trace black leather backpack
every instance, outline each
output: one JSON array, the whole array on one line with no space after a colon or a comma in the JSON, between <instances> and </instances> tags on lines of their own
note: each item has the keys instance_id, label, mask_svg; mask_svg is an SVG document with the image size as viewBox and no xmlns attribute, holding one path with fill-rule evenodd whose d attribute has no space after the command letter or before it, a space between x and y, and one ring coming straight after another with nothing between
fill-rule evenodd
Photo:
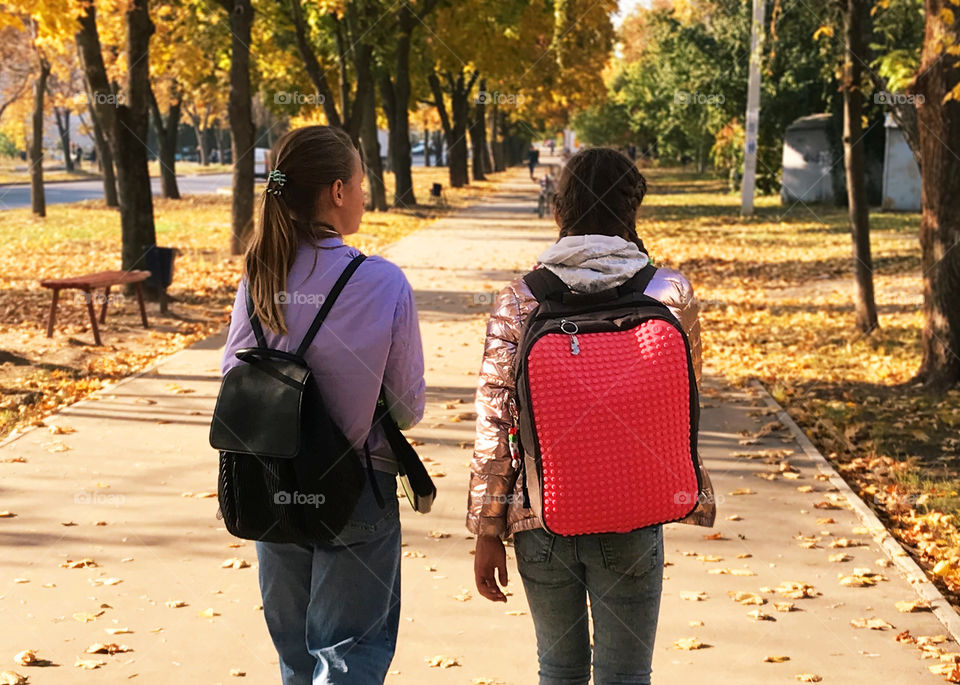
<instances>
[{"instance_id":1,"label":"black leather backpack","mask_svg":"<svg viewBox=\"0 0 960 685\"><path fill-rule=\"evenodd\" d=\"M235 354L243 363L229 370L224 376L211 423L210 445L219 451L218 497L222 516L228 532L240 538L273 542L306 544L334 539L342 530L354 510L363 487L364 473L360 457L325 409L316 380L303 357L345 284L366 257L359 255L350 262L326 298L295 353L268 348L248 289L247 308L258 346L239 350ZM372 481L372 464L367 453L367 469ZM374 481L373 486L379 502L383 501Z\"/></svg>"}]
</instances>

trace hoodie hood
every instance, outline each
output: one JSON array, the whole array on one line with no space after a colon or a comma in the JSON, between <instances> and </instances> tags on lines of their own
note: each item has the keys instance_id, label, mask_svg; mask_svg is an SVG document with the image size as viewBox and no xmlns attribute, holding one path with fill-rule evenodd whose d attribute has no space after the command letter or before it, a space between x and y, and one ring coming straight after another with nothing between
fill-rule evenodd
<instances>
[{"instance_id":1,"label":"hoodie hood","mask_svg":"<svg viewBox=\"0 0 960 685\"><path fill-rule=\"evenodd\" d=\"M572 290L585 293L592 293L615 287L625 282L649 263L649 258L634 243L617 236L592 234L563 237L538 256L538 262L555 274Z\"/></svg>"}]
</instances>

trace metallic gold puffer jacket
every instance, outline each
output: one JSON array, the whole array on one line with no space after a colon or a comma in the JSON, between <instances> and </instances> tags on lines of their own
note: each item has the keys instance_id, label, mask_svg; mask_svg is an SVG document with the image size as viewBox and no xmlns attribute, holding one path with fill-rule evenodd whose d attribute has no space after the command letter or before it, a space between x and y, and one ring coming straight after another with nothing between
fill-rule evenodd
<instances>
[{"instance_id":1,"label":"metallic gold puffer jacket","mask_svg":"<svg viewBox=\"0 0 960 685\"><path fill-rule=\"evenodd\" d=\"M524 509L518 470L512 468L507 438L512 421L510 410L514 392L514 364L516 349L525 319L538 304L523 279L515 279L498 293L493 312L487 324L484 353L478 380L475 404L477 414L475 447L468 500L467 528L474 534L507 537L518 531L541 527L541 523L530 509ZM677 271L660 267L645 290L646 294L667 305L689 336L697 386L700 386L702 361L698 302L689 281ZM716 514L713 486L701 461L702 485L697 508L680 522L712 528Z\"/></svg>"}]
</instances>

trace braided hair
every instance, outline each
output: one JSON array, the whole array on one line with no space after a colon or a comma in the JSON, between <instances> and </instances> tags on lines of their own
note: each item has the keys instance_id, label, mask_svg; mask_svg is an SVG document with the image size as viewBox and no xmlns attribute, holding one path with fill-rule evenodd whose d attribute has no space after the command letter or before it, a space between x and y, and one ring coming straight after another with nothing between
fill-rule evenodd
<instances>
[{"instance_id":1,"label":"braided hair","mask_svg":"<svg viewBox=\"0 0 960 685\"><path fill-rule=\"evenodd\" d=\"M646 180L633 161L617 150L605 146L581 149L568 160L561 173L554 200L560 226L560 237L594 234L621 237L636 244L642 252L646 251L636 229L636 213L647 191Z\"/></svg>"}]
</instances>

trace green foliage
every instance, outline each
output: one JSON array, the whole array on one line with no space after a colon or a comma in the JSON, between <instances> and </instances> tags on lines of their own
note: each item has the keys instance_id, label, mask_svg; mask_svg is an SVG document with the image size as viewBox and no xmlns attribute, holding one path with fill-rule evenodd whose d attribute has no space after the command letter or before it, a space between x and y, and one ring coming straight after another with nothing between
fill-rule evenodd
<instances>
[{"instance_id":1,"label":"green foliage","mask_svg":"<svg viewBox=\"0 0 960 685\"><path fill-rule=\"evenodd\" d=\"M924 33L924 7L923 0L882 0L872 10L874 31L870 45L871 52L876 56L871 65L887 83L889 92L903 92L915 75L920 63L920 55Z\"/></svg>"},{"instance_id":2,"label":"green foliage","mask_svg":"<svg viewBox=\"0 0 960 685\"><path fill-rule=\"evenodd\" d=\"M623 116L634 139L649 140L661 161L696 161L702 169L709 161L723 172L742 165L742 151L735 152L737 138L727 127L745 115L751 15L750 3L733 0L693 0L666 8L638 10L640 16L620 38L630 49L629 58L618 62L607 82L607 103L596 103L573 120L579 136L591 143L617 143L623 138ZM809 113L838 112L841 99L836 72L843 50L839 7L825 0L812 0L802 8L775 0L768 12L762 61L761 111L758 144L757 187L762 193L778 192L784 131L796 119ZM893 90L900 90L915 72L922 38L922 0L883 0L874 10L873 54L878 56L874 64ZM883 112L869 100L865 113L871 121ZM869 82L864 82L865 93L871 90Z\"/></svg>"},{"instance_id":3,"label":"green foliage","mask_svg":"<svg viewBox=\"0 0 960 685\"><path fill-rule=\"evenodd\" d=\"M606 101L597 105L592 106L574 116L572 120L572 125L580 140L589 145L598 146L614 144L618 145L633 142L635 136L631 130L629 116L624 106L618 103L610 101Z\"/></svg>"},{"instance_id":4,"label":"green foliage","mask_svg":"<svg viewBox=\"0 0 960 685\"><path fill-rule=\"evenodd\" d=\"M15 157L19 151L14 141L9 136L2 132L0 132L0 156L7 157Z\"/></svg>"}]
</instances>

